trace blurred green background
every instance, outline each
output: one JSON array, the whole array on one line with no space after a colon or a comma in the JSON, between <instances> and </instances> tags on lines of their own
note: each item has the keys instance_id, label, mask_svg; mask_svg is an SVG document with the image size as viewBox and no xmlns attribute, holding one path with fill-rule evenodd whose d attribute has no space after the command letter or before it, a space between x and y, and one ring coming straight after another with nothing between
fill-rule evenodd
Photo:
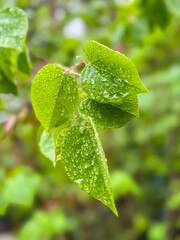
<instances>
[{"instance_id":1,"label":"blurred green background","mask_svg":"<svg viewBox=\"0 0 180 240\"><path fill-rule=\"evenodd\" d=\"M8 6L18 6L26 12L29 20L29 29L27 39L27 44L32 64L33 74L28 73L27 69L19 71L13 68L15 81L18 85L18 95L2 94L0 102L0 137L5 136L0 146L0 240L37 240L41 239L68 240L180 240L180 91L180 0L58 0L0 0L0 8ZM78 62L76 56L84 56L82 49L83 44L90 40L95 40L127 55L135 64L145 85L149 90L148 94L139 95L140 113L141 117L132 121L126 126L118 130L99 130L100 135L107 158L119 217L115 216L106 206L90 197L68 180L60 161L58 163L56 168L38 151L37 136L39 124L34 115L30 102L30 88L34 74L43 66L48 63L58 63L70 67ZM12 129L4 136L4 123L21 113L25 108L23 117L16 121Z\"/></svg>"}]
</instances>

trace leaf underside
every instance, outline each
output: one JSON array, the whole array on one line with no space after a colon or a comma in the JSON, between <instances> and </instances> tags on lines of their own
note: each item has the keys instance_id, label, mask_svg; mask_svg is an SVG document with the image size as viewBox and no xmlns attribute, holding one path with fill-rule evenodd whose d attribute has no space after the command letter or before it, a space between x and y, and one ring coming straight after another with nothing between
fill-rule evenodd
<instances>
[{"instance_id":1,"label":"leaf underside","mask_svg":"<svg viewBox=\"0 0 180 240\"><path fill-rule=\"evenodd\" d=\"M133 119L137 117L139 115L138 110L138 101L137 96L134 96L124 100L114 106L110 104L106 104L97 102L89 98L81 102L79 109L80 113L85 117L87 118L89 116L93 119L94 123L100 128L109 129L114 129L119 128L123 126Z\"/></svg>"},{"instance_id":2,"label":"leaf underside","mask_svg":"<svg viewBox=\"0 0 180 240\"><path fill-rule=\"evenodd\" d=\"M55 147L53 137L53 131L51 131L49 135L46 135L45 131L43 130L42 129L42 134L41 132L39 143L38 143L40 151L41 151L41 153L53 162L55 162Z\"/></svg>"}]
</instances>

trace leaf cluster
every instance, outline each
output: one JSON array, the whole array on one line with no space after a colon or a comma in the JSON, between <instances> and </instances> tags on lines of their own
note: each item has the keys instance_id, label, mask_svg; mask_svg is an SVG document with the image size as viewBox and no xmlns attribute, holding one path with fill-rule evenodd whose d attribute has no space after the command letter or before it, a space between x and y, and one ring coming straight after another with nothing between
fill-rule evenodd
<instances>
[{"instance_id":1,"label":"leaf cluster","mask_svg":"<svg viewBox=\"0 0 180 240\"><path fill-rule=\"evenodd\" d=\"M60 67L54 64L49 64L45 66L38 72L33 81L31 89L32 104L37 118L41 123L41 125L38 136L40 151L56 165L57 160L62 160L68 176L75 184L95 198L100 200L112 210L117 215L118 215L114 201L109 173L106 158L95 126L106 129L115 129L123 126L133 119L139 116L139 110L137 94L147 92L146 87L142 84L135 66L127 57L95 41L89 41L84 46L84 51L88 60L87 65L82 58L78 57L85 66L81 73L81 83L78 83L74 74L68 73L72 68L68 71L64 72ZM0 10L0 49L2 57L0 68L0 93L17 93L16 86L12 79L13 73L12 67L16 58L16 65L22 73L30 74L30 66L28 60L27 50L24 44L28 26L27 17L23 11L14 7ZM12 56L12 60L8 55Z\"/></svg>"},{"instance_id":2,"label":"leaf cluster","mask_svg":"<svg viewBox=\"0 0 180 240\"><path fill-rule=\"evenodd\" d=\"M33 81L31 91L32 103L36 116L43 126L39 132L39 145L41 152L55 164L58 160L62 160L65 169L71 181L88 193L105 204L118 216L114 202L111 183L105 156L95 125L100 128L109 129L115 129L123 126L133 119L139 116L139 110L137 94L147 92L147 90L142 83L135 66L127 57L106 47L94 41L89 41L84 46L84 51L89 62L84 68L81 73L81 83L79 84L73 74L65 72L58 66L53 64L49 64L44 67L38 72Z\"/></svg>"}]
</instances>

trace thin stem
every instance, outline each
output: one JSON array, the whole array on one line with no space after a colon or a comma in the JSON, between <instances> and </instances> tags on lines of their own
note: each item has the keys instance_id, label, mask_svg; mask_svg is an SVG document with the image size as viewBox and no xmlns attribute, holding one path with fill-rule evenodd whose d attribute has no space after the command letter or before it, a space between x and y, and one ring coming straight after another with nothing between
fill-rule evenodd
<instances>
[{"instance_id":1,"label":"thin stem","mask_svg":"<svg viewBox=\"0 0 180 240\"><path fill-rule=\"evenodd\" d=\"M67 70L69 70L67 67L57 63L54 64L56 65L63 69L65 72L65 74ZM80 76L80 74L76 72L72 71L70 72L75 75Z\"/></svg>"},{"instance_id":2,"label":"thin stem","mask_svg":"<svg viewBox=\"0 0 180 240\"><path fill-rule=\"evenodd\" d=\"M67 73L73 69L81 65L86 64L83 62L81 62L73 66L64 72Z\"/></svg>"},{"instance_id":3,"label":"thin stem","mask_svg":"<svg viewBox=\"0 0 180 240\"><path fill-rule=\"evenodd\" d=\"M80 114L79 112L76 116L77 119L80 115Z\"/></svg>"},{"instance_id":4,"label":"thin stem","mask_svg":"<svg viewBox=\"0 0 180 240\"><path fill-rule=\"evenodd\" d=\"M84 126L87 126L88 122L89 121L85 121L84 124Z\"/></svg>"}]
</instances>

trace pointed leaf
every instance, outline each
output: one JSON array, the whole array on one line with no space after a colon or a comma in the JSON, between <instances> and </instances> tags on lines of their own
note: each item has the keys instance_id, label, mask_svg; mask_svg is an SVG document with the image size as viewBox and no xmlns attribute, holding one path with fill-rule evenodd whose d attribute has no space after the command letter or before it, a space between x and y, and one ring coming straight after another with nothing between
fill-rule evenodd
<instances>
[{"instance_id":1,"label":"pointed leaf","mask_svg":"<svg viewBox=\"0 0 180 240\"><path fill-rule=\"evenodd\" d=\"M137 96L133 96L133 97L126 98L122 101L114 106L110 104L100 103L95 101L91 99L87 99L81 102L79 109L80 113L85 117L92 117L93 120L96 125L101 128L110 129L114 129L119 128L123 126L133 119L139 116L138 107L138 101Z\"/></svg>"},{"instance_id":2,"label":"pointed leaf","mask_svg":"<svg viewBox=\"0 0 180 240\"><path fill-rule=\"evenodd\" d=\"M72 127L68 129L65 135L62 146L62 160L66 171L70 179L78 186L88 193L93 197L101 201L106 205L117 215L118 215L114 202L112 192L112 188L107 165L107 161L104 154L101 143L92 120L89 118L88 126L77 125Z\"/></svg>"},{"instance_id":3,"label":"pointed leaf","mask_svg":"<svg viewBox=\"0 0 180 240\"><path fill-rule=\"evenodd\" d=\"M148 91L142 83L140 79L136 68L132 61L123 55L118 52L112 50L94 41L91 41L86 43L84 47L84 51L90 63L83 69L81 76L83 89L87 93L89 97L99 102L110 103L119 102L125 97L136 94L146 92Z\"/></svg>"},{"instance_id":4,"label":"pointed leaf","mask_svg":"<svg viewBox=\"0 0 180 240\"><path fill-rule=\"evenodd\" d=\"M32 102L33 107L37 117L45 129L46 133L50 133L48 132L55 127L62 125L70 119L74 113L77 107L78 103L78 97L77 82L75 77L71 74L64 74L61 68L55 65L50 64L42 68L36 76L33 81L31 90Z\"/></svg>"},{"instance_id":5,"label":"pointed leaf","mask_svg":"<svg viewBox=\"0 0 180 240\"><path fill-rule=\"evenodd\" d=\"M26 14L20 9L16 7L10 7L0 10L0 46L10 48L21 49L23 45L25 37L27 32L28 26L28 22Z\"/></svg>"}]
</instances>

